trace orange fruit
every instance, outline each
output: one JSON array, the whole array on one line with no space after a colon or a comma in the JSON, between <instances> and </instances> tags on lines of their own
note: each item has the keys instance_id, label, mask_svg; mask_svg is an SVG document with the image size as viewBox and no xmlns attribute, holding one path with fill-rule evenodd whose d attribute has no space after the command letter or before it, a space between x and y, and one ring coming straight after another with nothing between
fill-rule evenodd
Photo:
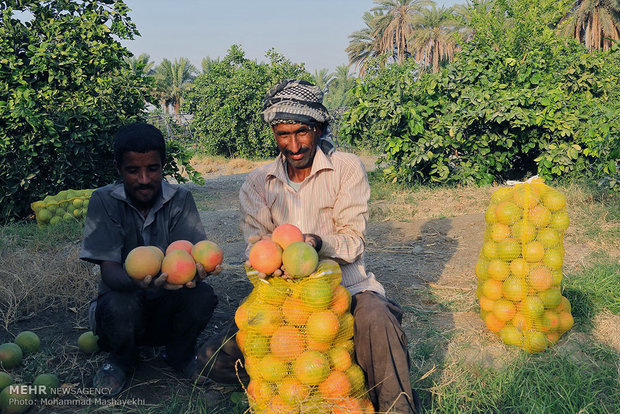
<instances>
[{"instance_id":1,"label":"orange fruit","mask_svg":"<svg viewBox=\"0 0 620 414\"><path fill-rule=\"evenodd\" d=\"M511 325L507 325L500 329L499 334L500 337L505 344L510 345L521 347L523 344L523 336L521 332L515 327Z\"/></svg>"},{"instance_id":2,"label":"orange fruit","mask_svg":"<svg viewBox=\"0 0 620 414\"><path fill-rule=\"evenodd\" d=\"M504 186L506 187L500 187L493 192L491 196L491 203L495 204L499 204L503 201L511 199L513 195L514 188L509 186Z\"/></svg>"},{"instance_id":3,"label":"orange fruit","mask_svg":"<svg viewBox=\"0 0 620 414\"><path fill-rule=\"evenodd\" d=\"M545 252L544 246L539 241L533 241L526 244L523 249L523 258L528 262L533 263L541 261L544 258Z\"/></svg>"},{"instance_id":4,"label":"orange fruit","mask_svg":"<svg viewBox=\"0 0 620 414\"><path fill-rule=\"evenodd\" d=\"M291 375L286 377L279 383L278 390L279 394L285 402L293 406L297 405L308 397L311 389L308 385L301 382L294 376Z\"/></svg>"},{"instance_id":5,"label":"orange fruit","mask_svg":"<svg viewBox=\"0 0 620 414\"><path fill-rule=\"evenodd\" d=\"M489 312L484 319L484 321L489 330L490 330L495 333L497 333L504 327L505 323L505 321L500 320L493 312Z\"/></svg>"},{"instance_id":6,"label":"orange fruit","mask_svg":"<svg viewBox=\"0 0 620 414\"><path fill-rule=\"evenodd\" d=\"M549 226L554 229L561 233L562 233L569 227L570 221L567 211L556 211L551 217L550 221Z\"/></svg>"},{"instance_id":7,"label":"orange fruit","mask_svg":"<svg viewBox=\"0 0 620 414\"><path fill-rule=\"evenodd\" d=\"M259 363L261 359L260 357L255 357L246 355L244 358L244 367L247 373L250 377L251 378L260 378L259 370L258 369Z\"/></svg>"},{"instance_id":8,"label":"orange fruit","mask_svg":"<svg viewBox=\"0 0 620 414\"><path fill-rule=\"evenodd\" d=\"M513 195L513 199L516 205L523 209L530 209L540 202L538 191L527 184L525 184L515 188Z\"/></svg>"},{"instance_id":9,"label":"orange fruit","mask_svg":"<svg viewBox=\"0 0 620 414\"><path fill-rule=\"evenodd\" d=\"M346 340L337 340L335 344L334 343L334 348L339 348L339 347L343 348L348 351L350 355L354 355L354 343L352 339L348 339Z\"/></svg>"},{"instance_id":10,"label":"orange fruit","mask_svg":"<svg viewBox=\"0 0 620 414\"><path fill-rule=\"evenodd\" d=\"M563 256L561 252L557 249L550 248L546 250L545 255L543 258L543 264L547 267L552 270L561 270L563 263Z\"/></svg>"},{"instance_id":11,"label":"orange fruit","mask_svg":"<svg viewBox=\"0 0 620 414\"><path fill-rule=\"evenodd\" d=\"M257 284L253 292L255 292L257 298L261 303L275 307L280 307L285 299L290 295L291 291L289 286L290 284L280 277L275 277Z\"/></svg>"},{"instance_id":12,"label":"orange fruit","mask_svg":"<svg viewBox=\"0 0 620 414\"><path fill-rule=\"evenodd\" d=\"M536 240L543 244L545 249L552 248L560 244L560 238L556 230L550 227L546 227L539 230L536 236Z\"/></svg>"},{"instance_id":13,"label":"orange fruit","mask_svg":"<svg viewBox=\"0 0 620 414\"><path fill-rule=\"evenodd\" d=\"M364 410L360 400L352 397L349 397L336 402L332 408L332 414L364 414Z\"/></svg>"},{"instance_id":14,"label":"orange fruit","mask_svg":"<svg viewBox=\"0 0 620 414\"><path fill-rule=\"evenodd\" d=\"M475 268L475 272L477 276L480 281L483 281L489 278L489 276L487 270L488 263L485 259L481 258L480 258L477 263Z\"/></svg>"},{"instance_id":15,"label":"orange fruit","mask_svg":"<svg viewBox=\"0 0 620 414\"><path fill-rule=\"evenodd\" d=\"M272 399L267 405L266 411L273 414L299 414L300 412L299 408L285 402L283 398L279 395L275 395Z\"/></svg>"},{"instance_id":16,"label":"orange fruit","mask_svg":"<svg viewBox=\"0 0 620 414\"><path fill-rule=\"evenodd\" d=\"M531 320L537 319L543 314L544 310L544 304L541 299L537 296L527 296L521 303L521 311L525 317Z\"/></svg>"},{"instance_id":17,"label":"orange fruit","mask_svg":"<svg viewBox=\"0 0 620 414\"><path fill-rule=\"evenodd\" d=\"M491 226L491 230L490 235L492 240L496 242L498 242L505 239L509 237L511 231L509 226L505 224L501 223L496 223Z\"/></svg>"},{"instance_id":18,"label":"orange fruit","mask_svg":"<svg viewBox=\"0 0 620 414\"><path fill-rule=\"evenodd\" d=\"M547 347L547 339L544 333L539 331L526 331L524 334L524 347L528 352L532 353L536 353L544 351Z\"/></svg>"},{"instance_id":19,"label":"orange fruit","mask_svg":"<svg viewBox=\"0 0 620 414\"><path fill-rule=\"evenodd\" d=\"M306 348L309 350L320 351L318 352L326 353L331 348L332 344L333 343L327 342L325 342L317 341L308 336L306 336Z\"/></svg>"},{"instance_id":20,"label":"orange fruit","mask_svg":"<svg viewBox=\"0 0 620 414\"><path fill-rule=\"evenodd\" d=\"M138 246L129 252L124 263L124 267L128 275L134 279L138 280L142 280L148 275L155 277L159 274L161 268L162 260L161 255L155 249L160 250L150 246Z\"/></svg>"},{"instance_id":21,"label":"orange fruit","mask_svg":"<svg viewBox=\"0 0 620 414\"><path fill-rule=\"evenodd\" d=\"M508 263L502 260L496 259L490 261L487 268L487 272L489 276L493 279L501 281L505 280L510 274L510 269Z\"/></svg>"},{"instance_id":22,"label":"orange fruit","mask_svg":"<svg viewBox=\"0 0 620 414\"><path fill-rule=\"evenodd\" d=\"M289 365L283 360L272 354L268 354L262 358L258 364L258 371L260 376L264 379L271 382L277 382L281 380L286 376L289 371Z\"/></svg>"},{"instance_id":23,"label":"orange fruit","mask_svg":"<svg viewBox=\"0 0 620 414\"><path fill-rule=\"evenodd\" d=\"M364 414L375 414L375 410L373 405L371 401L368 399L364 398L360 400L360 401L363 411Z\"/></svg>"},{"instance_id":24,"label":"orange fruit","mask_svg":"<svg viewBox=\"0 0 620 414\"><path fill-rule=\"evenodd\" d=\"M495 213L496 209L496 206L491 205L493 206L488 207L485 213L485 222L489 225L491 225L497 222L497 218Z\"/></svg>"},{"instance_id":25,"label":"orange fruit","mask_svg":"<svg viewBox=\"0 0 620 414\"><path fill-rule=\"evenodd\" d=\"M533 224L526 220L520 220L515 223L511 228L511 236L518 241L522 243L526 243L532 240L536 234L536 228Z\"/></svg>"},{"instance_id":26,"label":"orange fruit","mask_svg":"<svg viewBox=\"0 0 620 414\"><path fill-rule=\"evenodd\" d=\"M312 313L307 320L306 329L306 334L316 341L329 343L333 341L338 333L340 327L338 317L334 312L328 309L329 310L320 311Z\"/></svg>"},{"instance_id":27,"label":"orange fruit","mask_svg":"<svg viewBox=\"0 0 620 414\"><path fill-rule=\"evenodd\" d=\"M509 265L511 273L516 277L521 278L525 277L529 272L529 265L525 259L521 258L518 258L514 260Z\"/></svg>"},{"instance_id":28,"label":"orange fruit","mask_svg":"<svg viewBox=\"0 0 620 414\"><path fill-rule=\"evenodd\" d=\"M320 394L327 400L340 400L348 396L352 390L350 381L347 375L341 371L332 371L329 375L318 387Z\"/></svg>"},{"instance_id":29,"label":"orange fruit","mask_svg":"<svg viewBox=\"0 0 620 414\"><path fill-rule=\"evenodd\" d=\"M305 325L311 311L303 302L300 297L294 296L290 296L285 299L282 305L282 315L285 321L290 324L294 325L299 326Z\"/></svg>"},{"instance_id":30,"label":"orange fruit","mask_svg":"<svg viewBox=\"0 0 620 414\"><path fill-rule=\"evenodd\" d=\"M558 332L547 332L545 335L547 339L550 344L555 344L559 341L560 335Z\"/></svg>"},{"instance_id":31,"label":"orange fruit","mask_svg":"<svg viewBox=\"0 0 620 414\"><path fill-rule=\"evenodd\" d=\"M502 260L509 262L521 256L522 251L520 242L515 239L511 238L506 238L498 243L497 248L498 257Z\"/></svg>"},{"instance_id":32,"label":"orange fruit","mask_svg":"<svg viewBox=\"0 0 620 414\"><path fill-rule=\"evenodd\" d=\"M270 349L270 345L269 340L266 336L253 332L248 331L247 337L246 337L244 342L245 354L246 356L263 357L268 353Z\"/></svg>"},{"instance_id":33,"label":"orange fruit","mask_svg":"<svg viewBox=\"0 0 620 414\"><path fill-rule=\"evenodd\" d=\"M333 369L339 371L345 371L351 366L353 361L351 355L348 350L343 347L339 347L335 346L328 350L327 353L330 363Z\"/></svg>"},{"instance_id":34,"label":"orange fruit","mask_svg":"<svg viewBox=\"0 0 620 414\"><path fill-rule=\"evenodd\" d=\"M492 311L494 307L495 301L490 299L483 295L480 298L479 302L480 304L480 308L485 311L490 312Z\"/></svg>"},{"instance_id":35,"label":"orange fruit","mask_svg":"<svg viewBox=\"0 0 620 414\"><path fill-rule=\"evenodd\" d=\"M560 287L563 276L562 270L553 270L552 273L552 285L558 287Z\"/></svg>"},{"instance_id":36,"label":"orange fruit","mask_svg":"<svg viewBox=\"0 0 620 414\"><path fill-rule=\"evenodd\" d=\"M514 316L516 312L515 305L510 301L506 299L501 298L495 302L493 308L493 312L498 319L505 322L511 320Z\"/></svg>"},{"instance_id":37,"label":"orange fruit","mask_svg":"<svg viewBox=\"0 0 620 414\"><path fill-rule=\"evenodd\" d=\"M569 301L566 297L562 296L561 299L560 303L556 309L557 312L566 312L571 313L571 305Z\"/></svg>"},{"instance_id":38,"label":"orange fruit","mask_svg":"<svg viewBox=\"0 0 620 414\"><path fill-rule=\"evenodd\" d=\"M338 315L342 315L350 309L351 299L351 295L348 290L343 286L339 284L336 287L334 291L332 303L330 309Z\"/></svg>"},{"instance_id":39,"label":"orange fruit","mask_svg":"<svg viewBox=\"0 0 620 414\"><path fill-rule=\"evenodd\" d=\"M345 371L345 372L349 379L351 386L351 395L357 396L366 391L366 383L365 374L360 366L356 364L352 364L352 366Z\"/></svg>"},{"instance_id":40,"label":"orange fruit","mask_svg":"<svg viewBox=\"0 0 620 414\"><path fill-rule=\"evenodd\" d=\"M547 332L556 331L559 329L559 317L557 313L552 311L546 310L541 317L540 322L540 328L543 332Z\"/></svg>"},{"instance_id":41,"label":"orange fruit","mask_svg":"<svg viewBox=\"0 0 620 414\"><path fill-rule=\"evenodd\" d=\"M250 249L248 258L249 256L250 265L258 271L267 274L271 274L276 270L280 268L282 264L282 248L270 239L263 239L256 242Z\"/></svg>"},{"instance_id":42,"label":"orange fruit","mask_svg":"<svg viewBox=\"0 0 620 414\"><path fill-rule=\"evenodd\" d=\"M522 313L518 312L516 312L511 322L514 327L521 331L525 329L526 322L525 318Z\"/></svg>"},{"instance_id":43,"label":"orange fruit","mask_svg":"<svg viewBox=\"0 0 620 414\"><path fill-rule=\"evenodd\" d=\"M331 303L333 296L333 290L328 280L321 278L307 278L302 281L300 295L304 304L312 310L323 310L328 308Z\"/></svg>"},{"instance_id":44,"label":"orange fruit","mask_svg":"<svg viewBox=\"0 0 620 414\"><path fill-rule=\"evenodd\" d=\"M501 281L493 279L488 279L483 283L482 287L482 291L483 295L492 300L496 300L502 297L502 289L503 285Z\"/></svg>"},{"instance_id":45,"label":"orange fruit","mask_svg":"<svg viewBox=\"0 0 620 414\"><path fill-rule=\"evenodd\" d=\"M527 277L527 281L529 286L533 288L537 291L541 291L551 288L553 280L551 271L543 266L538 266L531 269Z\"/></svg>"},{"instance_id":46,"label":"orange fruit","mask_svg":"<svg viewBox=\"0 0 620 414\"><path fill-rule=\"evenodd\" d=\"M542 198L542 202L549 210L554 211L563 210L566 206L566 198L560 191L554 190L549 190Z\"/></svg>"},{"instance_id":47,"label":"orange fruit","mask_svg":"<svg viewBox=\"0 0 620 414\"><path fill-rule=\"evenodd\" d=\"M354 316L350 313L346 313L340 317L339 320L340 329L339 330L336 338L338 342L346 340L353 338L354 334Z\"/></svg>"},{"instance_id":48,"label":"orange fruit","mask_svg":"<svg viewBox=\"0 0 620 414\"><path fill-rule=\"evenodd\" d=\"M248 394L250 401L256 404L260 405L265 404L272 399L275 395L275 389L272 385L265 381L260 379L253 378L250 381L247 388Z\"/></svg>"},{"instance_id":49,"label":"orange fruit","mask_svg":"<svg viewBox=\"0 0 620 414\"><path fill-rule=\"evenodd\" d=\"M518 302L522 300L527 294L527 287L522 279L514 276L510 276L503 282L502 289L503 296L508 299L514 302Z\"/></svg>"},{"instance_id":50,"label":"orange fruit","mask_svg":"<svg viewBox=\"0 0 620 414\"><path fill-rule=\"evenodd\" d=\"M562 297L560 287L550 287L550 288L539 292L538 295L541 299L546 309L557 309L561 302Z\"/></svg>"},{"instance_id":51,"label":"orange fruit","mask_svg":"<svg viewBox=\"0 0 620 414\"><path fill-rule=\"evenodd\" d=\"M330 371L330 366L328 358L322 352L311 350L306 350L293 362L293 372L296 378L304 384L313 385L318 385L326 379Z\"/></svg>"},{"instance_id":52,"label":"orange fruit","mask_svg":"<svg viewBox=\"0 0 620 414\"><path fill-rule=\"evenodd\" d=\"M270 336L282 323L281 313L279 308L272 306L259 303L254 303L248 307L248 329L264 335Z\"/></svg>"},{"instance_id":53,"label":"orange fruit","mask_svg":"<svg viewBox=\"0 0 620 414\"><path fill-rule=\"evenodd\" d=\"M243 302L237 309L235 313L234 319L237 327L241 330L247 328L248 324L248 306L246 302Z\"/></svg>"},{"instance_id":54,"label":"orange fruit","mask_svg":"<svg viewBox=\"0 0 620 414\"><path fill-rule=\"evenodd\" d=\"M185 250L186 252L191 254L191 251L193 247L193 245L190 241L184 240L177 240L173 242L166 248L165 255L167 255L172 251L178 249Z\"/></svg>"},{"instance_id":55,"label":"orange fruit","mask_svg":"<svg viewBox=\"0 0 620 414\"><path fill-rule=\"evenodd\" d=\"M529 209L528 216L528 220L538 228L543 228L547 226L551 221L551 212L545 207L541 205L537 205L530 210Z\"/></svg>"},{"instance_id":56,"label":"orange fruit","mask_svg":"<svg viewBox=\"0 0 620 414\"><path fill-rule=\"evenodd\" d=\"M245 352L245 342L247 338L248 334L248 330L239 330L236 335L235 338L237 344L239 348L242 352Z\"/></svg>"},{"instance_id":57,"label":"orange fruit","mask_svg":"<svg viewBox=\"0 0 620 414\"><path fill-rule=\"evenodd\" d=\"M289 245L294 242L303 241L303 234L299 228L292 224L283 224L276 227L272 233L271 237L272 241L279 245L283 250Z\"/></svg>"},{"instance_id":58,"label":"orange fruit","mask_svg":"<svg viewBox=\"0 0 620 414\"><path fill-rule=\"evenodd\" d=\"M486 259L492 260L498 257L497 246L497 244L491 240L484 242L482 248L482 253Z\"/></svg>"},{"instance_id":59,"label":"orange fruit","mask_svg":"<svg viewBox=\"0 0 620 414\"><path fill-rule=\"evenodd\" d=\"M565 332L572 328L574 324L574 320L572 316L569 312L563 311L558 314L559 320L559 332L563 334Z\"/></svg>"},{"instance_id":60,"label":"orange fruit","mask_svg":"<svg viewBox=\"0 0 620 414\"><path fill-rule=\"evenodd\" d=\"M522 211L517 205L510 201L505 201L497 205L496 211L496 217L499 223L502 223L507 225L511 225L521 218Z\"/></svg>"},{"instance_id":61,"label":"orange fruit","mask_svg":"<svg viewBox=\"0 0 620 414\"><path fill-rule=\"evenodd\" d=\"M270 349L273 354L285 361L292 361L298 357L305 349L305 340L301 331L293 326L283 325L276 329L270 339Z\"/></svg>"}]
</instances>

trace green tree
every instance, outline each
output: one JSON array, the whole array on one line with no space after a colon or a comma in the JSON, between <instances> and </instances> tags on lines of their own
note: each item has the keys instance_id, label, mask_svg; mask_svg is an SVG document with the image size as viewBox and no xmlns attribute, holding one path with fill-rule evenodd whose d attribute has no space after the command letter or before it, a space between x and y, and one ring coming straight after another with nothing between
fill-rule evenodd
<instances>
[{"instance_id":1,"label":"green tree","mask_svg":"<svg viewBox=\"0 0 620 414\"><path fill-rule=\"evenodd\" d=\"M590 50L598 49L607 50L611 49L612 41L620 40L620 0L576 0L572 6L570 12L566 14L562 21L562 26L560 31L563 35L571 37L582 43Z\"/></svg>"},{"instance_id":2,"label":"green tree","mask_svg":"<svg viewBox=\"0 0 620 414\"><path fill-rule=\"evenodd\" d=\"M380 13L374 20L375 31L372 36L379 38L379 48L381 52L390 54L396 62L401 63L411 55L412 50L409 42L413 33L417 16L425 6L433 4L430 0L374 0L378 5L374 7L371 11L376 11Z\"/></svg>"},{"instance_id":3,"label":"green tree","mask_svg":"<svg viewBox=\"0 0 620 414\"><path fill-rule=\"evenodd\" d=\"M314 77L314 82L321 90L325 94L328 90L331 83L334 79L334 74L329 72L328 68L324 68L319 70L315 70Z\"/></svg>"},{"instance_id":4,"label":"green tree","mask_svg":"<svg viewBox=\"0 0 620 414\"><path fill-rule=\"evenodd\" d=\"M168 108L172 106L174 113L179 115L183 97L183 93L188 90L197 72L195 68L186 57L182 57L172 62L166 58L155 68L155 79L157 92L160 103L165 112L168 113Z\"/></svg>"},{"instance_id":5,"label":"green tree","mask_svg":"<svg viewBox=\"0 0 620 414\"><path fill-rule=\"evenodd\" d=\"M374 12L364 12L363 19L365 26L362 30L356 31L349 36L350 41L345 50L348 55L349 63L356 66L361 77L365 74L368 60L381 54L381 50L379 44L379 38L375 35L378 31L376 25L377 17L383 13L375 10Z\"/></svg>"},{"instance_id":6,"label":"green tree","mask_svg":"<svg viewBox=\"0 0 620 414\"><path fill-rule=\"evenodd\" d=\"M270 63L260 63L247 59L242 49L237 45L233 45L222 60L214 64L210 70L195 79L191 90L186 93L184 108L194 115L191 124L192 129L196 132L198 150L211 154L231 157L238 156L254 158L267 158L277 154L277 149L271 131L264 125L259 116L267 90L283 80L290 78L313 79L302 64L294 64L273 50L269 50L266 55Z\"/></svg>"},{"instance_id":7,"label":"green tree","mask_svg":"<svg viewBox=\"0 0 620 414\"><path fill-rule=\"evenodd\" d=\"M124 60L127 64L130 70L137 76L153 76L155 72L154 69L154 63L150 59L150 55L143 53L138 56L129 56L124 58Z\"/></svg>"},{"instance_id":8,"label":"green tree","mask_svg":"<svg viewBox=\"0 0 620 414\"><path fill-rule=\"evenodd\" d=\"M213 59L209 57L204 57L201 62L202 74L206 73L218 63L219 63L220 59L219 58Z\"/></svg>"},{"instance_id":9,"label":"green tree","mask_svg":"<svg viewBox=\"0 0 620 414\"><path fill-rule=\"evenodd\" d=\"M339 108L348 106L350 103L350 99L348 93L353 87L355 84L355 76L352 74L348 65L338 65L333 75L333 80L330 85L324 100L324 104L329 108Z\"/></svg>"},{"instance_id":10,"label":"green tree","mask_svg":"<svg viewBox=\"0 0 620 414\"><path fill-rule=\"evenodd\" d=\"M415 28L411 35L409 42L412 51L415 55L415 59L419 62L422 68L430 68L432 72L437 72L441 64L452 61L455 54L459 49L458 45L460 40L458 33L460 26L451 9L438 8L434 5L430 8L422 9L415 24Z\"/></svg>"}]
</instances>

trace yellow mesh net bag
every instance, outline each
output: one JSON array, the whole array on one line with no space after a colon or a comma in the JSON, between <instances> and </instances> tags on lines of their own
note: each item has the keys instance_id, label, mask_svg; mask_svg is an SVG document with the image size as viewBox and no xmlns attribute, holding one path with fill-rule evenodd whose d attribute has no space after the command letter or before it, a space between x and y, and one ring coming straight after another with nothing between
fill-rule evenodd
<instances>
[{"instance_id":1,"label":"yellow mesh net bag","mask_svg":"<svg viewBox=\"0 0 620 414\"><path fill-rule=\"evenodd\" d=\"M50 225L54 225L64 220L78 220L84 218L86 215L90 197L94 189L74 190L63 190L53 196L48 195L42 200L31 203L31 207L34 212L37 223L40 228Z\"/></svg>"},{"instance_id":2,"label":"yellow mesh net bag","mask_svg":"<svg viewBox=\"0 0 620 414\"><path fill-rule=\"evenodd\" d=\"M481 316L488 328L499 336L505 344L518 346L531 353L541 352L557 342L562 335L573 326L570 302L561 294L562 270L564 251L563 240L565 231L570 223L566 208L566 198L561 192L548 186L540 178L529 182L498 188L492 195L490 203L485 215L486 227L483 244L475 270L478 279L477 296L479 300Z\"/></svg>"},{"instance_id":3,"label":"yellow mesh net bag","mask_svg":"<svg viewBox=\"0 0 620 414\"><path fill-rule=\"evenodd\" d=\"M247 390L251 411L259 413L349 413L354 412L375 413L367 395L367 388L363 371L355 362L353 339L353 317L350 312L351 294L340 284L342 276L339 265L331 260L322 260L311 275L302 279L288 280L278 276L259 278L259 272L251 267L246 266L246 274L255 287L236 312L235 321L239 329L236 340L244 355L246 369L250 377Z\"/></svg>"}]
</instances>

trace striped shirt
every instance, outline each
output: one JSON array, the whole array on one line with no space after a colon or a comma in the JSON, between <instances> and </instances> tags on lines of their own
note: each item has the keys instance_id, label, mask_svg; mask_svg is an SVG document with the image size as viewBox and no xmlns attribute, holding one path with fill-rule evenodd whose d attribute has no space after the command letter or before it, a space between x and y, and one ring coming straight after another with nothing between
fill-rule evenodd
<instances>
[{"instance_id":1,"label":"striped shirt","mask_svg":"<svg viewBox=\"0 0 620 414\"><path fill-rule=\"evenodd\" d=\"M323 243L319 254L320 258L329 258L338 262L341 266L343 278L342 283L353 295L367 289L385 296L384 288L371 272L366 272L364 261L365 235L368 218L368 203L370 192L367 176L360 159L354 154L339 152L333 152L329 157L317 148L310 174L296 191L287 183L286 161L281 153L274 162L262 166L250 173L240 190L240 203L242 215L241 227L246 241L253 235L271 234L278 225L287 223L295 225L304 233L312 233L321 237Z\"/></svg>"}]
</instances>

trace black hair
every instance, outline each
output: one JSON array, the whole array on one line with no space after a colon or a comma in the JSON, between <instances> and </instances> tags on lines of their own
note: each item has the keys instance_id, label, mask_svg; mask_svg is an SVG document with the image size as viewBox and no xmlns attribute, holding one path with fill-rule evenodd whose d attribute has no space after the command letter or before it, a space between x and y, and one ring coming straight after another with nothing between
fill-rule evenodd
<instances>
[{"instance_id":1,"label":"black hair","mask_svg":"<svg viewBox=\"0 0 620 414\"><path fill-rule=\"evenodd\" d=\"M120 128L115 135L114 144L114 160L120 165L123 159L123 155L127 152L132 152L145 153L151 151L159 151L162 165L165 165L166 155L166 144L162 133L159 129L152 125L144 123L131 123Z\"/></svg>"}]
</instances>

